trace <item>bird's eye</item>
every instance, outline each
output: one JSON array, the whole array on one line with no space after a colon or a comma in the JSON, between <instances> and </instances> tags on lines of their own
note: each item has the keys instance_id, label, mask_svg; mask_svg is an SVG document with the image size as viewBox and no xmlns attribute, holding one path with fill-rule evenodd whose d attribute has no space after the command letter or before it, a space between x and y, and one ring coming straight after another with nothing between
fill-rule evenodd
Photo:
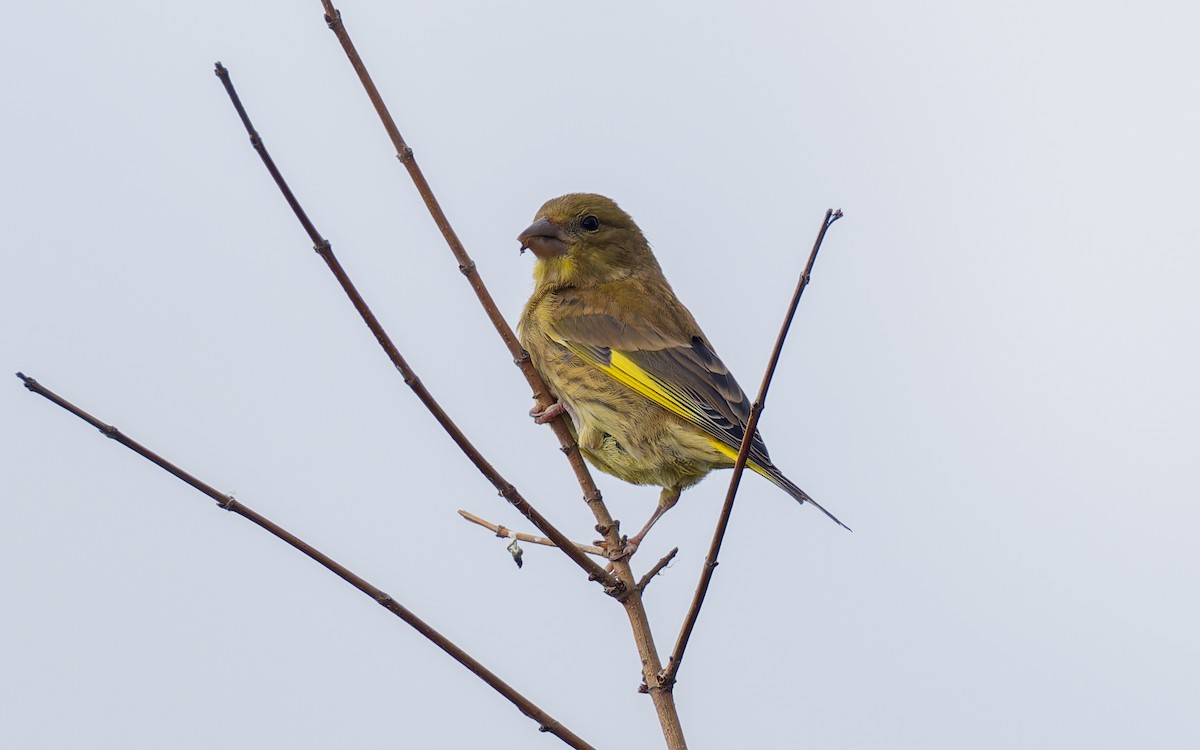
<instances>
[{"instance_id":1,"label":"bird's eye","mask_svg":"<svg viewBox=\"0 0 1200 750\"><path fill-rule=\"evenodd\" d=\"M596 216L588 215L583 218L580 222L580 226L584 229L590 232L593 232L598 230L600 223Z\"/></svg>"}]
</instances>

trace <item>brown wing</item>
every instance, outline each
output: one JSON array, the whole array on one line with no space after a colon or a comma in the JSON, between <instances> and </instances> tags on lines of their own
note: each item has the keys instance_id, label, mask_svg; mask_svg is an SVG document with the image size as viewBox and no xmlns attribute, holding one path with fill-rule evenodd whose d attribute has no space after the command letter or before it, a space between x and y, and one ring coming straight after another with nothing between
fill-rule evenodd
<instances>
[{"instance_id":1,"label":"brown wing","mask_svg":"<svg viewBox=\"0 0 1200 750\"><path fill-rule=\"evenodd\" d=\"M554 336L585 361L698 427L735 453L739 449L751 404L733 376L714 351L687 311L677 302L669 306L663 320L642 320L597 292L593 298L576 290L566 290L557 295L552 327ZM756 434L752 445L751 459L765 468L772 466L762 438Z\"/></svg>"}]
</instances>

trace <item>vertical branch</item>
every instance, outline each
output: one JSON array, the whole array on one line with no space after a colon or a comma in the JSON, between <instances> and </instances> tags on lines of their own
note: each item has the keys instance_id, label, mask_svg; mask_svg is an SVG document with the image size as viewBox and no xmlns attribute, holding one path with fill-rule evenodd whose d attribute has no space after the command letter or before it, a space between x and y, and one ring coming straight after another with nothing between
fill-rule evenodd
<instances>
[{"instance_id":1,"label":"vertical branch","mask_svg":"<svg viewBox=\"0 0 1200 750\"><path fill-rule=\"evenodd\" d=\"M397 153L434 221L492 323L528 382L539 407L545 409L553 400L548 389L490 295L475 265L455 233L417 163L413 151L404 140L344 26L340 12L330 0L322 0L326 22L337 38L374 107ZM627 559L613 561L613 569L622 588L612 592L626 610L642 665L645 688L651 696L668 746L671 750L682 750L686 745L670 685L662 680L662 667L637 584ZM552 423L553 430L583 492L584 498L597 521L596 530L604 536L609 550L622 549L618 525L611 516L569 430L565 415Z\"/></svg>"},{"instance_id":2,"label":"vertical branch","mask_svg":"<svg viewBox=\"0 0 1200 750\"><path fill-rule=\"evenodd\" d=\"M710 546L703 565L699 581L662 679L668 687L674 684L686 648L697 620L713 575L718 564L718 556L729 521L733 505L764 404L784 344L802 294L809 281L816 257L828 229L834 222L842 217L842 212L830 209L826 212L805 267L799 279L773 349L756 398L752 405L727 493Z\"/></svg>"},{"instance_id":3,"label":"vertical branch","mask_svg":"<svg viewBox=\"0 0 1200 750\"><path fill-rule=\"evenodd\" d=\"M217 502L220 507L243 517L311 558L394 614L457 661L512 703L524 714L539 723L539 730L552 733L574 749L588 750L592 747L472 657L465 651L387 594L298 537L235 499L229 494L223 493L127 436L114 426L101 421L24 374L16 373L27 389L43 397L96 428L104 435L150 461Z\"/></svg>"}]
</instances>

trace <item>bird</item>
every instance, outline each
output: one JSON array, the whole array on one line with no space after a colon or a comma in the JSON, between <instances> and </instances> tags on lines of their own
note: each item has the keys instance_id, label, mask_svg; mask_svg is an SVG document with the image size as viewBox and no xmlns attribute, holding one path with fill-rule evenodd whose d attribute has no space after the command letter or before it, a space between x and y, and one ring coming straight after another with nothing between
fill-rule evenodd
<instances>
[{"instance_id":1,"label":"bird","mask_svg":"<svg viewBox=\"0 0 1200 750\"><path fill-rule=\"evenodd\" d=\"M525 306L517 328L519 341L556 400L548 408L530 410L537 423L548 423L565 413L582 455L596 468L632 484L660 486L661 491L655 512L638 533L628 538L619 555L631 555L663 514L677 503L683 490L699 482L713 470L734 467L750 412L749 400L692 315L674 293L638 224L610 198L598 194L572 193L548 200L536 213L533 223L518 236L522 255L527 248L535 256L533 293ZM746 465L802 503L811 503L839 525L849 528L792 482L772 462L760 434L756 430Z\"/></svg>"}]
</instances>

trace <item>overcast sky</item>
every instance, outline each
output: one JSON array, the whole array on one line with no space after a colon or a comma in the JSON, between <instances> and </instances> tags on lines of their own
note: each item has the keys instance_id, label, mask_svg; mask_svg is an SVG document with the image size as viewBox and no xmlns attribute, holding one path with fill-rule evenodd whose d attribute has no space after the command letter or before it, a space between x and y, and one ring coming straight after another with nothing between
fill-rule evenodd
<instances>
[{"instance_id":1,"label":"overcast sky","mask_svg":"<svg viewBox=\"0 0 1200 750\"><path fill-rule=\"evenodd\" d=\"M1174 748L1200 745L1200 507L1197 503L1200 147L1200 5L1182 2L836 3L389 3L343 0L344 20L444 207L504 312L514 324L533 282L515 238L545 199L573 190L613 196L642 226L674 286L747 391L756 387L788 298L825 208L840 208L785 351L760 427L777 465L855 531L848 533L757 477L747 477L676 694L692 747L951 748ZM398 598L598 748L662 746L624 613L554 550L530 548L519 572L497 539L457 518L458 507L528 530L438 429L361 324L263 170L211 69L224 61L274 158L419 377L508 479L573 538L592 539L592 519L549 430L528 419L529 391L445 248L322 16L319 2L21 3L6 12L0 181L7 263L0 277L0 358L8 372L22 370L301 536ZM310 561L6 378L0 393L0 701L5 745L26 748L561 747L405 625ZM680 557L648 590L648 608L665 658L691 595L725 488L724 472L690 490L641 546L635 571L678 544ZM597 476L614 515L635 529L651 511L658 491Z\"/></svg>"}]
</instances>

